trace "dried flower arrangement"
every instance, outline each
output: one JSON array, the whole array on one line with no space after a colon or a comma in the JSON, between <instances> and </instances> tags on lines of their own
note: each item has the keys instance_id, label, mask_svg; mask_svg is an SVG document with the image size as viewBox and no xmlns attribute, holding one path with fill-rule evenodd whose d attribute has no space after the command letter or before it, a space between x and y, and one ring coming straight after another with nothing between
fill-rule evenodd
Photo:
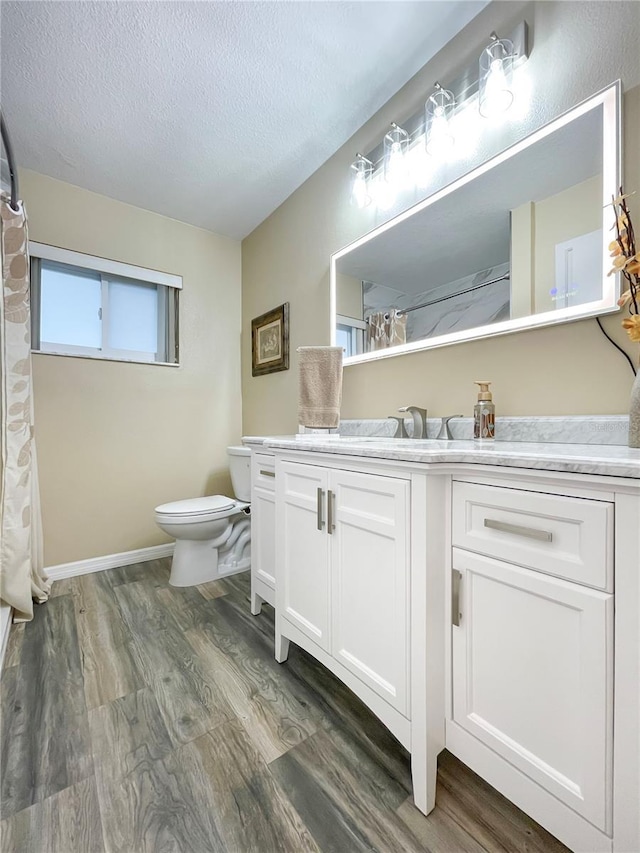
<instances>
[{"instance_id":1,"label":"dried flower arrangement","mask_svg":"<svg viewBox=\"0 0 640 853\"><path fill-rule=\"evenodd\" d=\"M618 301L620 307L628 306L629 316L622 320L622 325L631 340L635 342L640 342L640 252L637 251L634 232L626 200L630 194L625 194L620 186L619 195L611 200L616 216L614 227L616 231L616 239L609 244L613 265L609 275L620 271L628 284L628 288L622 295Z\"/></svg>"}]
</instances>

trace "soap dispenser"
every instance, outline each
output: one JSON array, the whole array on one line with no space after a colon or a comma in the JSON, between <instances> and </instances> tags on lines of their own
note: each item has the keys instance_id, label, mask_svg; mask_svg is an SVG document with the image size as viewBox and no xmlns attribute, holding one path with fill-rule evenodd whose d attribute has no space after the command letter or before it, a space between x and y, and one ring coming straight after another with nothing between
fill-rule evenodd
<instances>
[{"instance_id":1,"label":"soap dispenser","mask_svg":"<svg viewBox=\"0 0 640 853\"><path fill-rule=\"evenodd\" d=\"M481 441L490 441L494 440L495 434L495 406L492 400L492 394L489 389L490 381L477 381L476 379L475 384L479 385L478 401L474 407L474 439Z\"/></svg>"}]
</instances>

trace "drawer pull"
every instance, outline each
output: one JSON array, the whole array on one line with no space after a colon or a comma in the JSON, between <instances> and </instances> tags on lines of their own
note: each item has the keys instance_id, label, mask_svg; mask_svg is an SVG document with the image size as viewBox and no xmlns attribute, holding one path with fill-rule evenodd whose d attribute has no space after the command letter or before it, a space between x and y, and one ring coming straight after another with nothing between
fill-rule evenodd
<instances>
[{"instance_id":1,"label":"drawer pull","mask_svg":"<svg viewBox=\"0 0 640 853\"><path fill-rule=\"evenodd\" d=\"M328 499L327 503L328 509L328 521L327 526L329 534L332 534L335 529L334 516L334 505L335 495L330 489L328 492Z\"/></svg>"},{"instance_id":2,"label":"drawer pull","mask_svg":"<svg viewBox=\"0 0 640 853\"><path fill-rule=\"evenodd\" d=\"M259 473L263 476L270 477L275 477L275 472L268 470L264 470L260 469Z\"/></svg>"},{"instance_id":3,"label":"drawer pull","mask_svg":"<svg viewBox=\"0 0 640 853\"><path fill-rule=\"evenodd\" d=\"M542 541L552 542L552 532L542 530L513 524L492 519L484 518L484 527L492 529Z\"/></svg>"},{"instance_id":4,"label":"drawer pull","mask_svg":"<svg viewBox=\"0 0 640 853\"><path fill-rule=\"evenodd\" d=\"M323 504L324 492L321 488L317 488L317 529L321 532L324 526L323 513Z\"/></svg>"},{"instance_id":5,"label":"drawer pull","mask_svg":"<svg viewBox=\"0 0 640 853\"><path fill-rule=\"evenodd\" d=\"M462 614L460 612L460 587L462 575L458 570L452 570L452 624L459 627Z\"/></svg>"}]
</instances>

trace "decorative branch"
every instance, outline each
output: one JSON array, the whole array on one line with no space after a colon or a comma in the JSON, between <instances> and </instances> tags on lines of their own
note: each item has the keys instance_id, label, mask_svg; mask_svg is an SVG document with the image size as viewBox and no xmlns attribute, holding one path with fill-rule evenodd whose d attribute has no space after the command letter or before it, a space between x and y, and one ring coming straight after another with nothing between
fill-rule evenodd
<instances>
[{"instance_id":1,"label":"decorative branch","mask_svg":"<svg viewBox=\"0 0 640 853\"><path fill-rule=\"evenodd\" d=\"M628 284L628 289L622 295L618 301L620 307L628 306L630 316L621 322L631 340L640 342L640 254L636 248L635 235L626 199L630 194L625 195L621 186L618 197L612 199L612 206L616 215L614 226L616 233L616 239L609 244L610 255L613 260L613 266L608 275L620 272Z\"/></svg>"}]
</instances>

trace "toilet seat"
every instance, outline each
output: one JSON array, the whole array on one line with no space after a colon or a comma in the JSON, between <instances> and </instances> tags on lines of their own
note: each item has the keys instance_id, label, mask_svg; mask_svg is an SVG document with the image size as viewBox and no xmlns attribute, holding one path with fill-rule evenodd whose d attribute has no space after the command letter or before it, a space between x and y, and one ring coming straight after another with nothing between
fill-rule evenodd
<instances>
[{"instance_id":1,"label":"toilet seat","mask_svg":"<svg viewBox=\"0 0 640 853\"><path fill-rule=\"evenodd\" d=\"M156 520L162 522L176 524L184 524L209 521L230 516L248 507L248 503L234 500L226 496L220 495L215 495L199 498L182 500L161 505L155 508Z\"/></svg>"}]
</instances>

